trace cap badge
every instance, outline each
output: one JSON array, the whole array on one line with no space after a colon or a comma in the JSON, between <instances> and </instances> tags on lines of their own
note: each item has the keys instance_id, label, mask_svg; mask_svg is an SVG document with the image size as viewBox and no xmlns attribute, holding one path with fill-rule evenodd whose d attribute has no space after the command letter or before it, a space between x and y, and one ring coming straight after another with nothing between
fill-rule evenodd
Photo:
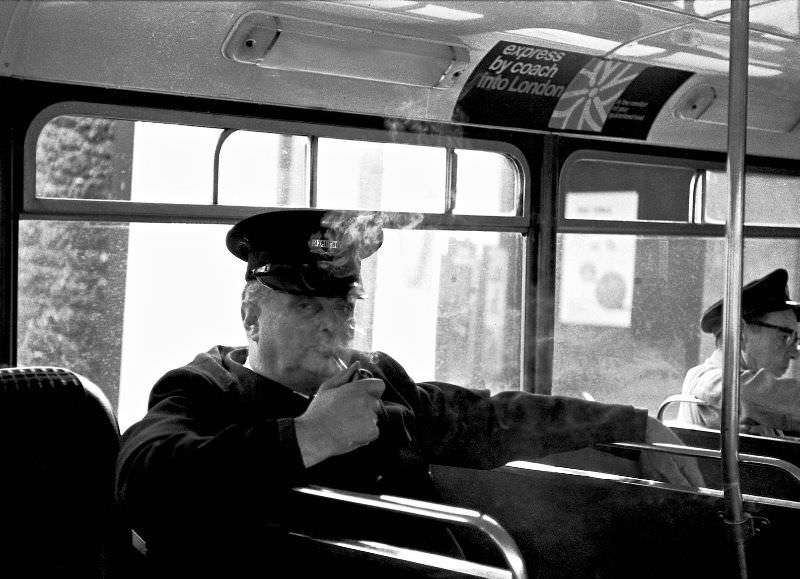
<instances>
[{"instance_id":1,"label":"cap badge","mask_svg":"<svg viewBox=\"0 0 800 579\"><path fill-rule=\"evenodd\" d=\"M309 239L308 245L311 252L329 256L335 255L341 247L341 242L337 240L323 239L319 237L319 234L316 234Z\"/></svg>"}]
</instances>

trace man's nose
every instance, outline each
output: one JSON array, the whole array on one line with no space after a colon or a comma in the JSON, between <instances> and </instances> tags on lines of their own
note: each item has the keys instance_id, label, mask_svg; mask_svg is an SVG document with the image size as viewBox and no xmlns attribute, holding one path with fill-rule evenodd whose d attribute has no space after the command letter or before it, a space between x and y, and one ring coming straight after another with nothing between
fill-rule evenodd
<instances>
[{"instance_id":1,"label":"man's nose","mask_svg":"<svg viewBox=\"0 0 800 579\"><path fill-rule=\"evenodd\" d=\"M346 331L349 326L349 322L346 315L333 306L326 305L322 309L319 314L320 325L321 329L334 333L340 333Z\"/></svg>"}]
</instances>

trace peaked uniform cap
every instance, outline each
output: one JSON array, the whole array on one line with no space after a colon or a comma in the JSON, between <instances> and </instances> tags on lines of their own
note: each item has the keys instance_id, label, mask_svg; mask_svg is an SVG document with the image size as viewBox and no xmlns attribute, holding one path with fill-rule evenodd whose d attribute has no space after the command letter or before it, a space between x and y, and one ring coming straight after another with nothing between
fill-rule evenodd
<instances>
[{"instance_id":1,"label":"peaked uniform cap","mask_svg":"<svg viewBox=\"0 0 800 579\"><path fill-rule=\"evenodd\" d=\"M792 309L800 321L800 302L790 300L788 290L788 272L783 268L775 270L763 277L750 282L742 287L741 302L742 318L751 319L771 312ZM719 300L710 306L701 317L700 327L703 332L716 334L721 330L723 300Z\"/></svg>"},{"instance_id":2,"label":"peaked uniform cap","mask_svg":"<svg viewBox=\"0 0 800 579\"><path fill-rule=\"evenodd\" d=\"M266 212L244 219L232 227L226 238L227 248L237 257L247 262L246 279L257 279L272 289L294 294L327 297L349 297L354 291L358 297L362 293L360 271L361 260L377 251L384 238L377 214L313 209L286 209Z\"/></svg>"}]
</instances>

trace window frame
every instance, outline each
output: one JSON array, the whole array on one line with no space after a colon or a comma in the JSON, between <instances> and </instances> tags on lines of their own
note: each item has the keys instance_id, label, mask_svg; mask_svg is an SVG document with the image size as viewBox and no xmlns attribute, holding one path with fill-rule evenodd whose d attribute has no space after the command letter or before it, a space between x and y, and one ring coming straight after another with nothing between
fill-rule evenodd
<instances>
[{"instance_id":1,"label":"window frame","mask_svg":"<svg viewBox=\"0 0 800 579\"><path fill-rule=\"evenodd\" d=\"M607 151L582 148L568 154L561 165L557 187L557 218L556 233L606 233L624 235L647 235L725 237L725 223L706 223L702 221L705 200L700 185L705 170L726 171L725 163L692 158L675 157L660 155L635 154L618 151ZM566 191L565 176L579 161L605 161L620 164L651 165L694 169L697 173L693 179L688 222L654 221L625 221L569 219L565 218ZM743 227L743 237L769 238L797 237L800 233L800 226L780 226L764 224L750 224ZM763 165L751 159L746 167L747 173L800 176L800 171Z\"/></svg>"},{"instance_id":2,"label":"window frame","mask_svg":"<svg viewBox=\"0 0 800 579\"><path fill-rule=\"evenodd\" d=\"M558 198L557 211L557 233L593 233L632 234L692 235L724 235L724 225L696 223L693 219L698 200L696 183L701 172L706 169L717 169L720 165L714 162L653 155L634 154L586 149L580 149L569 154L562 164L559 174L557 194ZM646 220L625 221L609 220L569 219L565 217L566 193L566 182L567 176L577 164L585 161L609 162L621 165L646 165L673 168L684 168L694 170L696 174L692 181L692 187L686 222Z\"/></svg>"},{"instance_id":3,"label":"window frame","mask_svg":"<svg viewBox=\"0 0 800 579\"><path fill-rule=\"evenodd\" d=\"M465 149L497 153L508 157L517 169L521 214L513 216L491 216L445 213L419 213L423 218L418 229L490 231L528 233L532 227L531 204L531 171L525 156L519 148L507 142L453 136L368 129L244 116L192 112L181 110L104 104L81 101L63 101L43 108L31 121L25 134L23 199L19 218L145 222L233 223L270 207L205 204L179 204L108 200L36 198L36 149L39 136L44 126L55 117L67 115L198 126L212 128L257 131L288 135L366 141L378 143L415 145L450 149ZM311 203L314 199L316 171L314 155L312 151L310 173ZM442 204L449 202L451 178L445 185L446 194ZM405 212L392 212L401 216Z\"/></svg>"},{"instance_id":4,"label":"window frame","mask_svg":"<svg viewBox=\"0 0 800 579\"><path fill-rule=\"evenodd\" d=\"M402 225L404 214L423 218L415 227L420 230L515 233L521 236L524 256L519 265L522 282L520 300L521 313L519 355L520 365L519 390L527 390L527 377L531 371L525 349L530 347L529 330L536 302L531 279L536 266L537 232L539 217L535 210L538 187L531 176L531 164L539 174L543 150L531 149L524 153L522 148L511 142L462 135L462 129L456 124L441 124L441 132L433 124L430 132L399 131L386 125L386 119L371 119L387 127L363 127L361 118L354 116L352 125L344 124L334 112L331 123L283 119L280 112L258 115L239 113L218 114L205 111L214 109L209 105L201 112L170 106L162 107L112 104L78 99L69 99L56 102L36 111L25 128L22 145L19 204L15 216L15 222L30 220L147 223L232 224L244 218L273 207L175 203L158 203L134 201L36 197L36 157L38 140L44 126L55 117L64 115L188 125L223 129L236 129L303 136L315 139L321 137L446 148L450 150L446 172L448 179L442 188L446 193L442 203L443 211L451 200L449 193L455 168L450 161L454 149L492 152L506 156L516 168L518 214L493 216L447 213L385 212L397 217ZM313 204L316 172L312 159L310 170L310 199ZM15 274L12 294L18 292ZM386 229L394 229L391 220L384 225ZM16 346L12 358L16 360Z\"/></svg>"}]
</instances>

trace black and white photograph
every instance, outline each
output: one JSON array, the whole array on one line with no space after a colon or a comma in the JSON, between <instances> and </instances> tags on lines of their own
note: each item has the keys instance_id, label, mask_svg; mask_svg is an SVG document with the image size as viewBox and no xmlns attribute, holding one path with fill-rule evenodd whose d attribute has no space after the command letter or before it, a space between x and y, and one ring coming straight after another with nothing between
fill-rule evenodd
<instances>
[{"instance_id":1,"label":"black and white photograph","mask_svg":"<svg viewBox=\"0 0 800 579\"><path fill-rule=\"evenodd\" d=\"M0 0L0 223L0 576L4 579L414 579L767 579L792 576L800 516L800 0L283 0Z\"/></svg>"}]
</instances>

